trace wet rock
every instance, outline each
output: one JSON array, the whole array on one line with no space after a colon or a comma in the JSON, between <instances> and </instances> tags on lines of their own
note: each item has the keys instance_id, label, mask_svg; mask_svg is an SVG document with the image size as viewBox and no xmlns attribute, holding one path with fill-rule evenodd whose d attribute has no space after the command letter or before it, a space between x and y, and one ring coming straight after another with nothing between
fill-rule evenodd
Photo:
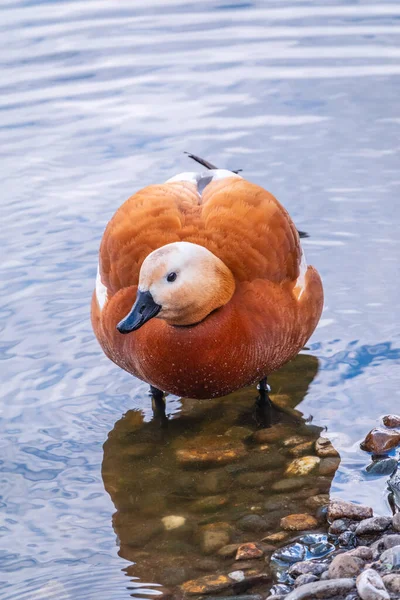
<instances>
[{"instance_id":1,"label":"wet rock","mask_svg":"<svg viewBox=\"0 0 400 600\"><path fill-rule=\"evenodd\" d=\"M392 521L392 525L394 530L400 532L400 512L399 512L393 516Z\"/></svg>"},{"instance_id":2,"label":"wet rock","mask_svg":"<svg viewBox=\"0 0 400 600\"><path fill-rule=\"evenodd\" d=\"M392 430L388 430L380 428L373 428L367 435L365 439L361 444L361 449L378 455L385 454L400 445L400 431Z\"/></svg>"},{"instance_id":3,"label":"wet rock","mask_svg":"<svg viewBox=\"0 0 400 600\"><path fill-rule=\"evenodd\" d=\"M285 530L292 531L301 531L311 529L315 529L318 525L318 521L311 515L305 513L303 514L293 514L282 518L280 522L280 526Z\"/></svg>"},{"instance_id":4,"label":"wet rock","mask_svg":"<svg viewBox=\"0 0 400 600\"><path fill-rule=\"evenodd\" d=\"M356 534L351 531L347 531L343 533L338 537L338 542L340 547L350 548L356 546L357 540L355 535Z\"/></svg>"},{"instance_id":5,"label":"wet rock","mask_svg":"<svg viewBox=\"0 0 400 600\"><path fill-rule=\"evenodd\" d=\"M328 530L329 534L335 535L339 535L343 533L348 530L350 525L353 521L349 519L335 519L331 524Z\"/></svg>"},{"instance_id":6,"label":"wet rock","mask_svg":"<svg viewBox=\"0 0 400 600\"><path fill-rule=\"evenodd\" d=\"M291 592L291 587L285 584L279 583L271 587L270 592L270 596L268 596L266 600L279 600L285 598L287 594Z\"/></svg>"},{"instance_id":7,"label":"wet rock","mask_svg":"<svg viewBox=\"0 0 400 600\"><path fill-rule=\"evenodd\" d=\"M282 445L287 448L294 447L298 446L305 443L310 443L310 439L308 436L294 435L289 437L284 440ZM312 440L311 443L313 443Z\"/></svg>"},{"instance_id":8,"label":"wet rock","mask_svg":"<svg viewBox=\"0 0 400 600\"><path fill-rule=\"evenodd\" d=\"M328 568L327 564L309 560L306 561L298 562L292 565L289 569L289 574L294 577L297 577L301 575L311 574L319 578L325 570L326 572Z\"/></svg>"},{"instance_id":9,"label":"wet rock","mask_svg":"<svg viewBox=\"0 0 400 600\"><path fill-rule=\"evenodd\" d=\"M358 594L362 600L390 600L390 597L380 576L374 569L365 569L357 578L356 583Z\"/></svg>"},{"instance_id":10,"label":"wet rock","mask_svg":"<svg viewBox=\"0 0 400 600\"><path fill-rule=\"evenodd\" d=\"M309 455L312 450L314 445L313 441L308 441L306 442L302 442L304 443L289 448L288 453L291 456L296 457L300 457L304 455Z\"/></svg>"},{"instance_id":11,"label":"wet rock","mask_svg":"<svg viewBox=\"0 0 400 600\"><path fill-rule=\"evenodd\" d=\"M239 426L232 426L230 429L225 432L225 436L229 437L234 439L243 440L251 436L253 432L251 429L245 427Z\"/></svg>"},{"instance_id":12,"label":"wet rock","mask_svg":"<svg viewBox=\"0 0 400 600\"><path fill-rule=\"evenodd\" d=\"M334 558L329 566L328 572L329 574L329 578L332 579L344 578L357 576L361 571L364 565L364 561L360 558L354 557L356 556L351 556L346 553L338 555Z\"/></svg>"},{"instance_id":13,"label":"wet rock","mask_svg":"<svg viewBox=\"0 0 400 600\"><path fill-rule=\"evenodd\" d=\"M236 472L245 471L272 471L281 468L286 462L285 457L276 452L252 452L242 464L236 465Z\"/></svg>"},{"instance_id":14,"label":"wet rock","mask_svg":"<svg viewBox=\"0 0 400 600\"><path fill-rule=\"evenodd\" d=\"M169 515L162 518L162 522L166 531L170 531L184 526L186 522L186 518L182 516L173 515Z\"/></svg>"},{"instance_id":15,"label":"wet rock","mask_svg":"<svg viewBox=\"0 0 400 600\"><path fill-rule=\"evenodd\" d=\"M288 538L289 534L289 533L284 531L281 531L274 533L267 536L262 539L263 542L266 542L272 544L281 542Z\"/></svg>"},{"instance_id":16,"label":"wet rock","mask_svg":"<svg viewBox=\"0 0 400 600\"><path fill-rule=\"evenodd\" d=\"M244 572L243 570L237 570L229 573L228 577L234 581L242 584L241 587L245 589L249 587L269 580L270 578L269 574L263 572L258 569L252 569Z\"/></svg>"},{"instance_id":17,"label":"wet rock","mask_svg":"<svg viewBox=\"0 0 400 600\"><path fill-rule=\"evenodd\" d=\"M384 551L380 557L380 562L386 569L391 570L395 568L400 568L400 545L389 548Z\"/></svg>"},{"instance_id":18,"label":"wet rock","mask_svg":"<svg viewBox=\"0 0 400 600\"><path fill-rule=\"evenodd\" d=\"M254 514L250 514L243 517L237 521L237 526L241 529L245 531L258 532L267 530L268 525L265 519L264 519L258 515Z\"/></svg>"},{"instance_id":19,"label":"wet rock","mask_svg":"<svg viewBox=\"0 0 400 600\"><path fill-rule=\"evenodd\" d=\"M200 595L220 592L233 587L235 581L226 575L208 575L192 580L190 580L181 585L181 589L185 594L194 595Z\"/></svg>"},{"instance_id":20,"label":"wet rock","mask_svg":"<svg viewBox=\"0 0 400 600\"><path fill-rule=\"evenodd\" d=\"M191 439L187 446L176 450L176 454L177 462L182 465L187 467L194 466L216 464L228 464L246 456L247 452L243 444L236 440L230 440L220 436L205 436L200 435Z\"/></svg>"},{"instance_id":21,"label":"wet rock","mask_svg":"<svg viewBox=\"0 0 400 600\"><path fill-rule=\"evenodd\" d=\"M155 522L147 520L148 521L140 521L132 516L131 514L119 513L114 514L114 525L118 533L120 541L123 544L134 547L142 547L152 539L163 531L164 527L160 521Z\"/></svg>"},{"instance_id":22,"label":"wet rock","mask_svg":"<svg viewBox=\"0 0 400 600\"><path fill-rule=\"evenodd\" d=\"M194 502L190 505L190 510L194 512L213 512L221 508L227 504L228 500L225 496L219 495L213 496L207 496L199 499Z\"/></svg>"},{"instance_id":23,"label":"wet rock","mask_svg":"<svg viewBox=\"0 0 400 600\"><path fill-rule=\"evenodd\" d=\"M237 550L236 557L234 558L238 561L241 560L256 559L260 558L265 554L256 544L252 543L244 543L246 544L241 544Z\"/></svg>"},{"instance_id":24,"label":"wet rock","mask_svg":"<svg viewBox=\"0 0 400 600\"><path fill-rule=\"evenodd\" d=\"M346 555L348 556L352 556L360 558L364 561L368 561L372 560L373 556L373 551L370 547L364 546L358 546L358 547L354 549L347 552Z\"/></svg>"},{"instance_id":25,"label":"wet rock","mask_svg":"<svg viewBox=\"0 0 400 600\"><path fill-rule=\"evenodd\" d=\"M227 558L233 557L236 553L237 549L239 548L240 544L229 544L225 546L224 546L217 551L218 555L222 557Z\"/></svg>"},{"instance_id":26,"label":"wet rock","mask_svg":"<svg viewBox=\"0 0 400 600\"><path fill-rule=\"evenodd\" d=\"M400 416L396 415L387 415L383 417L383 423L385 426L390 428L395 427L400 427Z\"/></svg>"},{"instance_id":27,"label":"wet rock","mask_svg":"<svg viewBox=\"0 0 400 600\"><path fill-rule=\"evenodd\" d=\"M311 544L308 549L310 553L314 556L319 558L334 551L335 550L335 546L326 541L322 542L316 543L315 544Z\"/></svg>"},{"instance_id":28,"label":"wet rock","mask_svg":"<svg viewBox=\"0 0 400 600\"><path fill-rule=\"evenodd\" d=\"M185 567L180 567L176 565L163 570L161 574L161 579L163 583L168 586L176 586L182 584L190 575Z\"/></svg>"},{"instance_id":29,"label":"wet rock","mask_svg":"<svg viewBox=\"0 0 400 600\"><path fill-rule=\"evenodd\" d=\"M229 544L231 536L231 528L229 524L221 522L223 523L214 523L203 526L200 533L200 540L202 551L206 554L210 554Z\"/></svg>"},{"instance_id":30,"label":"wet rock","mask_svg":"<svg viewBox=\"0 0 400 600\"><path fill-rule=\"evenodd\" d=\"M346 578L343 579L320 581L309 583L295 589L287 596L285 600L307 600L326 599L345 594L350 591L355 587L355 583L353 579Z\"/></svg>"},{"instance_id":31,"label":"wet rock","mask_svg":"<svg viewBox=\"0 0 400 600\"><path fill-rule=\"evenodd\" d=\"M329 506L328 511L328 520L331 522L337 519L341 519L346 518L359 521L373 516L372 508L362 505L344 501L340 500L332 500Z\"/></svg>"},{"instance_id":32,"label":"wet rock","mask_svg":"<svg viewBox=\"0 0 400 600\"><path fill-rule=\"evenodd\" d=\"M400 574L388 574L383 576L383 582L388 591L392 594L400 595Z\"/></svg>"},{"instance_id":33,"label":"wet rock","mask_svg":"<svg viewBox=\"0 0 400 600\"><path fill-rule=\"evenodd\" d=\"M253 434L252 439L255 443L260 444L280 442L286 439L290 436L291 430L290 428L282 424L278 424L269 428L263 429L257 431Z\"/></svg>"},{"instance_id":34,"label":"wet rock","mask_svg":"<svg viewBox=\"0 0 400 600\"><path fill-rule=\"evenodd\" d=\"M321 459L315 456L303 456L303 457L295 459L289 464L284 474L291 477L305 476L310 474L315 471L319 464Z\"/></svg>"},{"instance_id":35,"label":"wet rock","mask_svg":"<svg viewBox=\"0 0 400 600\"><path fill-rule=\"evenodd\" d=\"M300 489L307 485L309 481L309 479L305 477L292 477L294 478L284 479L280 480L272 484L272 490L276 492L287 492L295 490Z\"/></svg>"},{"instance_id":36,"label":"wet rock","mask_svg":"<svg viewBox=\"0 0 400 600\"><path fill-rule=\"evenodd\" d=\"M319 465L319 474L322 475L330 475L334 474L339 466L340 462L340 458L338 457L328 457L326 458L322 458Z\"/></svg>"},{"instance_id":37,"label":"wet rock","mask_svg":"<svg viewBox=\"0 0 400 600\"><path fill-rule=\"evenodd\" d=\"M317 456L322 458L331 457L339 457L339 453L337 451L333 446L329 439L323 437L319 437L315 443L315 449Z\"/></svg>"},{"instance_id":38,"label":"wet rock","mask_svg":"<svg viewBox=\"0 0 400 600\"><path fill-rule=\"evenodd\" d=\"M260 488L265 486L272 482L276 476L273 471L267 471L265 472L248 472L240 474L236 479L237 483L241 486L246 487L256 487Z\"/></svg>"},{"instance_id":39,"label":"wet rock","mask_svg":"<svg viewBox=\"0 0 400 600\"><path fill-rule=\"evenodd\" d=\"M306 556L306 549L304 545L300 543L296 542L295 543L285 546L279 549L274 552L271 558L271 562L285 563L289 565L304 560Z\"/></svg>"},{"instance_id":40,"label":"wet rock","mask_svg":"<svg viewBox=\"0 0 400 600\"><path fill-rule=\"evenodd\" d=\"M201 479L196 482L196 490L199 494L206 495L217 495L226 491L230 487L231 483L231 479L224 469L218 469L216 470L208 471L202 475Z\"/></svg>"},{"instance_id":41,"label":"wet rock","mask_svg":"<svg viewBox=\"0 0 400 600\"><path fill-rule=\"evenodd\" d=\"M327 494L318 494L310 497L306 500L305 505L309 508L314 510L329 503L329 495Z\"/></svg>"},{"instance_id":42,"label":"wet rock","mask_svg":"<svg viewBox=\"0 0 400 600\"><path fill-rule=\"evenodd\" d=\"M393 458L379 458L381 459L375 460L366 467L366 472L371 475L379 476L386 475L390 475L394 472L397 467L397 460Z\"/></svg>"},{"instance_id":43,"label":"wet rock","mask_svg":"<svg viewBox=\"0 0 400 600\"><path fill-rule=\"evenodd\" d=\"M298 577L295 582L295 587L298 587L305 584L314 582L318 580L318 577L314 575L310 574L303 574Z\"/></svg>"},{"instance_id":44,"label":"wet rock","mask_svg":"<svg viewBox=\"0 0 400 600\"><path fill-rule=\"evenodd\" d=\"M355 533L359 536L372 534L381 532L385 530L391 525L392 519L389 517L381 516L377 516L366 519L360 522L356 528Z\"/></svg>"},{"instance_id":45,"label":"wet rock","mask_svg":"<svg viewBox=\"0 0 400 600\"><path fill-rule=\"evenodd\" d=\"M400 545L400 534L388 534L379 539L380 547L381 545L384 549L388 549L398 545Z\"/></svg>"}]
</instances>

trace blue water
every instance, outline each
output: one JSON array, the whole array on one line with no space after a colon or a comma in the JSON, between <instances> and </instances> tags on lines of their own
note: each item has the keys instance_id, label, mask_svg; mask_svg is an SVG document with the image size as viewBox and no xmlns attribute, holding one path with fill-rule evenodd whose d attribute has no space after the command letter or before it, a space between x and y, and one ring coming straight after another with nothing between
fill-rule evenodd
<instances>
[{"instance_id":1,"label":"blue water","mask_svg":"<svg viewBox=\"0 0 400 600\"><path fill-rule=\"evenodd\" d=\"M111 521L114 507L104 488L100 472L105 438L124 412L135 407L152 416L145 386L117 368L103 356L91 331L89 309L101 236L106 223L121 202L142 186L163 180L190 167L184 151L194 152L224 168L242 168L246 177L273 192L290 212L299 228L311 234L304 244L308 262L318 267L325 285L326 303L321 322L309 344L310 352L320 360L320 370L299 409L324 427L343 458L332 488L333 495L368 503L379 513L388 513L384 479L367 480L362 471L369 459L357 445L382 414L399 410L400 376L399 310L400 76L400 6L397 2L305 1L148 0L141 2L92 0L47 2L14 0L0 4L0 89L1 221L0 304L1 334L0 507L0 598L128 598L129 592ZM180 404L173 398L171 411Z\"/></svg>"}]
</instances>

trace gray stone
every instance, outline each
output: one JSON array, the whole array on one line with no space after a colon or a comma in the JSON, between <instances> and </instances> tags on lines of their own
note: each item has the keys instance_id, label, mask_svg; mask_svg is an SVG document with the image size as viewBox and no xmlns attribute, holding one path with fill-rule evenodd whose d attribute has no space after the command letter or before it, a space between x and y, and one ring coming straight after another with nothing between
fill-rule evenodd
<instances>
[{"instance_id":1,"label":"gray stone","mask_svg":"<svg viewBox=\"0 0 400 600\"><path fill-rule=\"evenodd\" d=\"M340 546L349 548L350 547L354 547L356 544L356 538L355 534L351 531L346 531L338 537L338 541Z\"/></svg>"},{"instance_id":2,"label":"gray stone","mask_svg":"<svg viewBox=\"0 0 400 600\"><path fill-rule=\"evenodd\" d=\"M400 545L400 534L385 534L380 540L381 544L384 549L394 548L392 547Z\"/></svg>"},{"instance_id":3,"label":"gray stone","mask_svg":"<svg viewBox=\"0 0 400 600\"><path fill-rule=\"evenodd\" d=\"M223 557L226 558L232 557L235 555L238 548L240 544L229 544L224 546L218 550L218 555Z\"/></svg>"},{"instance_id":4,"label":"gray stone","mask_svg":"<svg viewBox=\"0 0 400 600\"><path fill-rule=\"evenodd\" d=\"M267 527L267 522L263 518L258 515L254 514L250 514L243 517L237 521L237 526L241 529L245 531L257 532L264 531Z\"/></svg>"},{"instance_id":5,"label":"gray stone","mask_svg":"<svg viewBox=\"0 0 400 600\"><path fill-rule=\"evenodd\" d=\"M337 519L349 518L350 519L359 521L373 516L372 508L362 505L344 501L340 500L332 500L329 506L328 511L328 520L331 522Z\"/></svg>"},{"instance_id":6,"label":"gray stone","mask_svg":"<svg viewBox=\"0 0 400 600\"><path fill-rule=\"evenodd\" d=\"M287 595L285 600L308 600L323 599L323 600L344 594L352 590L355 586L355 582L353 579L343 578L343 579L320 581L306 584L297 588Z\"/></svg>"},{"instance_id":7,"label":"gray stone","mask_svg":"<svg viewBox=\"0 0 400 600\"><path fill-rule=\"evenodd\" d=\"M358 594L362 600L390 600L390 597L380 576L374 569L365 569L357 578L356 583Z\"/></svg>"},{"instance_id":8,"label":"gray stone","mask_svg":"<svg viewBox=\"0 0 400 600\"><path fill-rule=\"evenodd\" d=\"M356 535L360 536L372 534L381 532L387 529L391 524L392 520L390 517L380 516L368 518L360 522L355 531Z\"/></svg>"},{"instance_id":9,"label":"gray stone","mask_svg":"<svg viewBox=\"0 0 400 600\"><path fill-rule=\"evenodd\" d=\"M400 595L400 574L388 574L383 576L383 581L385 585L389 592L393 594Z\"/></svg>"},{"instance_id":10,"label":"gray stone","mask_svg":"<svg viewBox=\"0 0 400 600\"><path fill-rule=\"evenodd\" d=\"M385 568L391 569L400 567L400 544L384 551L380 557L380 561Z\"/></svg>"},{"instance_id":11,"label":"gray stone","mask_svg":"<svg viewBox=\"0 0 400 600\"><path fill-rule=\"evenodd\" d=\"M393 458L382 458L378 460L375 460L366 467L366 472L371 475L381 476L382 475L391 475L397 467L397 460Z\"/></svg>"},{"instance_id":12,"label":"gray stone","mask_svg":"<svg viewBox=\"0 0 400 600\"><path fill-rule=\"evenodd\" d=\"M360 558L353 556L349 556L347 552L336 556L332 561L329 567L329 579L337 579L341 578L354 577L360 573L364 565L364 561Z\"/></svg>"},{"instance_id":13,"label":"gray stone","mask_svg":"<svg viewBox=\"0 0 400 600\"><path fill-rule=\"evenodd\" d=\"M400 512L399 512L393 516L392 521L392 525L395 531L399 531L400 533Z\"/></svg>"},{"instance_id":14,"label":"gray stone","mask_svg":"<svg viewBox=\"0 0 400 600\"><path fill-rule=\"evenodd\" d=\"M206 554L210 554L229 544L231 535L231 530L228 524L222 523L216 523L204 526L201 531L201 545L202 551Z\"/></svg>"},{"instance_id":15,"label":"gray stone","mask_svg":"<svg viewBox=\"0 0 400 600\"><path fill-rule=\"evenodd\" d=\"M328 532L333 535L339 535L343 533L349 529L349 525L353 522L349 519L335 519L331 524L329 528Z\"/></svg>"},{"instance_id":16,"label":"gray stone","mask_svg":"<svg viewBox=\"0 0 400 600\"><path fill-rule=\"evenodd\" d=\"M302 585L313 582L318 581L318 577L316 575L310 574L302 574L297 578L295 582L295 586L296 588Z\"/></svg>"},{"instance_id":17,"label":"gray stone","mask_svg":"<svg viewBox=\"0 0 400 600\"><path fill-rule=\"evenodd\" d=\"M328 565L324 563L316 562L308 560L309 561L304 561L298 562L294 564L290 567L288 572L291 576L296 578L301 575L310 574L314 575L318 577L325 571L328 569Z\"/></svg>"},{"instance_id":18,"label":"gray stone","mask_svg":"<svg viewBox=\"0 0 400 600\"><path fill-rule=\"evenodd\" d=\"M373 556L373 552L372 548L365 546L358 546L358 547L354 549L347 552L346 553L347 556L353 556L359 558L360 558L365 561L367 561L372 560Z\"/></svg>"}]
</instances>

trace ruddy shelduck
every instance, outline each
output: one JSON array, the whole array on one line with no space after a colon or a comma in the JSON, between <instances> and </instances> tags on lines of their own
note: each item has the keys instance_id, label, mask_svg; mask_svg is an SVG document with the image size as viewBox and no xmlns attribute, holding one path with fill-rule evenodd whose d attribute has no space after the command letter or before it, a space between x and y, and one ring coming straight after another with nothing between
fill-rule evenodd
<instances>
[{"instance_id":1,"label":"ruddy shelduck","mask_svg":"<svg viewBox=\"0 0 400 600\"><path fill-rule=\"evenodd\" d=\"M288 213L272 194L232 172L214 168L204 160L197 160L208 167L206 171L182 173L161 184L151 185L137 192L119 208L107 226L101 244L97 279L92 301L92 323L97 338L106 355L119 366L150 385L154 395L163 392L200 399L221 396L255 382L261 382L261 390L267 390L266 377L298 354L313 332L319 320L323 303L323 289L318 272L306 263L298 232Z\"/></svg>"}]
</instances>

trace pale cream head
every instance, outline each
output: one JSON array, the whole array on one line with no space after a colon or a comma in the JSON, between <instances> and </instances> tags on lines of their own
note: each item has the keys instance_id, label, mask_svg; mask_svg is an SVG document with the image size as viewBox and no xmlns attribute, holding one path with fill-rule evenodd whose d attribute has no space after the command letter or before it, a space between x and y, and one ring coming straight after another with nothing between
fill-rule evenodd
<instances>
[{"instance_id":1,"label":"pale cream head","mask_svg":"<svg viewBox=\"0 0 400 600\"><path fill-rule=\"evenodd\" d=\"M139 291L144 292L150 292L156 304L162 307L157 317L165 320L169 323L175 325L191 325L201 321L214 310L226 304L232 297L235 287L234 277L229 269L220 259L207 249L202 246L187 242L175 242L164 246L154 251L146 257L141 267L139 279Z\"/></svg>"}]
</instances>

